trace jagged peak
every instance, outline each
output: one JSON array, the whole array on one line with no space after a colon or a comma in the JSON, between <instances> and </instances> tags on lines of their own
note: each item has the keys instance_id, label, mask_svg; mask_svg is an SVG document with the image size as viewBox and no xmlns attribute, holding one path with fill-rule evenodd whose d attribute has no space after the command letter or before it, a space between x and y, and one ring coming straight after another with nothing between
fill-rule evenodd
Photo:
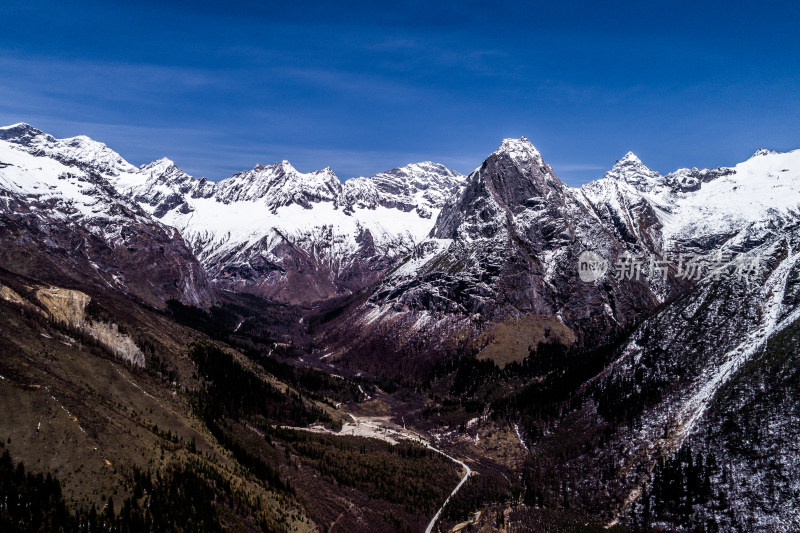
<instances>
[{"instance_id":1,"label":"jagged peak","mask_svg":"<svg viewBox=\"0 0 800 533\"><path fill-rule=\"evenodd\" d=\"M517 139L513 138L507 138L503 140L499 148L493 153L498 154L506 154L514 158L537 159L541 159L541 154L530 141L530 140L523 136Z\"/></svg>"},{"instance_id":2,"label":"jagged peak","mask_svg":"<svg viewBox=\"0 0 800 533\"><path fill-rule=\"evenodd\" d=\"M631 151L629 151L616 163L621 164L630 163L639 164L643 164L639 157Z\"/></svg>"},{"instance_id":3,"label":"jagged peak","mask_svg":"<svg viewBox=\"0 0 800 533\"><path fill-rule=\"evenodd\" d=\"M310 174L317 175L326 175L331 176L338 179L338 178L335 173L330 166L326 166L325 168L311 172Z\"/></svg>"},{"instance_id":4,"label":"jagged peak","mask_svg":"<svg viewBox=\"0 0 800 533\"><path fill-rule=\"evenodd\" d=\"M163 157L150 163L144 164L139 167L141 171L149 172L154 173L162 173L173 168L178 169L180 168L170 159L166 157Z\"/></svg>"},{"instance_id":5,"label":"jagged peak","mask_svg":"<svg viewBox=\"0 0 800 533\"><path fill-rule=\"evenodd\" d=\"M602 177L625 182L640 188L648 188L654 185L662 179L659 173L652 170L643 163L638 156L629 150L621 159L617 160L613 167Z\"/></svg>"},{"instance_id":6,"label":"jagged peak","mask_svg":"<svg viewBox=\"0 0 800 533\"><path fill-rule=\"evenodd\" d=\"M291 164L288 160L284 160L277 162L269 164L257 163L251 170L247 170L237 173L238 174L253 172L260 172L272 170L277 170L281 169L287 172L297 172L295 168Z\"/></svg>"},{"instance_id":7,"label":"jagged peak","mask_svg":"<svg viewBox=\"0 0 800 533\"><path fill-rule=\"evenodd\" d=\"M419 169L423 170L434 169L438 171L443 171L446 173L455 174L459 174L459 173L448 168L444 164L428 160L422 161L408 164L401 167L398 167L391 170L414 170Z\"/></svg>"},{"instance_id":8,"label":"jagged peak","mask_svg":"<svg viewBox=\"0 0 800 533\"><path fill-rule=\"evenodd\" d=\"M765 148L760 148L749 158L751 159L755 157L764 156L768 155L779 154L780 152L773 150Z\"/></svg>"},{"instance_id":9,"label":"jagged peak","mask_svg":"<svg viewBox=\"0 0 800 533\"><path fill-rule=\"evenodd\" d=\"M39 134L43 133L42 131L27 123L22 122L4 126L0 127L0 131L7 131L11 130L28 131L35 132Z\"/></svg>"},{"instance_id":10,"label":"jagged peak","mask_svg":"<svg viewBox=\"0 0 800 533\"><path fill-rule=\"evenodd\" d=\"M162 157L150 164L171 165L175 165L174 161L166 157Z\"/></svg>"},{"instance_id":11,"label":"jagged peak","mask_svg":"<svg viewBox=\"0 0 800 533\"><path fill-rule=\"evenodd\" d=\"M0 127L0 140L15 141L24 141L41 136L46 135L44 132L27 123L22 122L6 126Z\"/></svg>"},{"instance_id":12,"label":"jagged peak","mask_svg":"<svg viewBox=\"0 0 800 533\"><path fill-rule=\"evenodd\" d=\"M238 173L234 176L253 174L260 177L261 176L271 177L277 172L290 176L301 179L305 177L312 176L328 175L338 179L330 166L317 170L306 173L297 170L287 159L282 161L266 165L262 164L258 164L251 170Z\"/></svg>"},{"instance_id":13,"label":"jagged peak","mask_svg":"<svg viewBox=\"0 0 800 533\"><path fill-rule=\"evenodd\" d=\"M318 176L332 177L338 181L338 178L330 166L326 166L325 168L305 173L298 170L287 160L283 160L279 162L269 165L259 165L253 170L267 171L267 174L276 171L281 171L284 175L289 176L295 180L302 180L309 177L320 177Z\"/></svg>"},{"instance_id":14,"label":"jagged peak","mask_svg":"<svg viewBox=\"0 0 800 533\"><path fill-rule=\"evenodd\" d=\"M129 163L119 154L105 144L84 135L58 139L26 123L20 123L0 128L0 139L20 145L29 151L33 150L62 161L76 161L93 167L102 172L114 177L122 172L137 172L137 168Z\"/></svg>"},{"instance_id":15,"label":"jagged peak","mask_svg":"<svg viewBox=\"0 0 800 533\"><path fill-rule=\"evenodd\" d=\"M436 178L457 179L462 179L466 177L457 172L450 169L443 164L430 161L421 161L394 168L381 172L369 177L351 178L352 179L368 180L385 179L408 181L410 179L422 179L424 182L427 178L438 179Z\"/></svg>"},{"instance_id":16,"label":"jagged peak","mask_svg":"<svg viewBox=\"0 0 800 533\"><path fill-rule=\"evenodd\" d=\"M284 160L269 165L259 164L252 169L240 172L215 184L214 188L216 196L226 202L234 201L266 199L272 206L285 205L294 201L292 198L304 195L314 197L325 197L332 200L338 194L341 184L332 170L328 167L307 173L303 173L294 168L288 160Z\"/></svg>"}]
</instances>

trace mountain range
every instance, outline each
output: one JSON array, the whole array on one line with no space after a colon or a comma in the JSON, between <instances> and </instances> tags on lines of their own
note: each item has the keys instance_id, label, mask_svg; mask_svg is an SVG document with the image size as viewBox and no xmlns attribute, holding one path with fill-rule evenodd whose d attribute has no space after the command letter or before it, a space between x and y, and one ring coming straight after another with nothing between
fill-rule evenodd
<instances>
[{"instance_id":1,"label":"mountain range","mask_svg":"<svg viewBox=\"0 0 800 533\"><path fill-rule=\"evenodd\" d=\"M473 525L490 531L536 524L567 531L572 521L630 530L791 531L800 528L798 340L800 321L800 150L784 153L761 149L737 166L655 173L629 151L601 178L576 188L564 185L528 138L507 139L467 177L434 162L415 163L374 175L341 181L330 168L302 174L287 161L257 166L217 182L192 177L167 158L137 168L104 144L83 136L59 140L25 123L0 128L0 294L8 333L2 338L5 405L35 406L34 377L76 402L95 422L90 440L114 448L104 461L127 461L131 454L106 436L114 425L134 434L151 425L113 405L114 394L98 392L111 416L77 397L99 386L93 373L117 374L150 397L143 408L173 413L159 422L202 444L208 462L236 486L251 484L246 497L273 502L261 508L272 528L370 531L364 512L391 530L424 526L430 503L402 501L342 474L275 427L323 423L314 431L343 434L342 425L361 420L385 431L409 431L470 467L439 521L452 526L481 509ZM198 346L228 351L265 397L281 399L256 412L245 406L244 391L217 390L226 381ZM41 435L14 417L0 428L29 445ZM53 461L81 483L76 453L63 451ZM103 363L76 363L84 344L100 346ZM89 446L87 438L57 425L49 437ZM38 445L12 448L29 465L50 447ZM451 464L435 455L424 459L447 481ZM70 488L71 505L97 498L89 489ZM315 476L349 486L345 501ZM271 470L296 487L280 498ZM169 444L172 460L187 464L190 452ZM122 470L102 490L124 485L133 474ZM230 505L221 516L247 530ZM117 383L121 400L139 392ZM150 429L142 443L165 438ZM237 408L211 410L211 400ZM165 465L149 459L140 466L155 469Z\"/></svg>"}]
</instances>

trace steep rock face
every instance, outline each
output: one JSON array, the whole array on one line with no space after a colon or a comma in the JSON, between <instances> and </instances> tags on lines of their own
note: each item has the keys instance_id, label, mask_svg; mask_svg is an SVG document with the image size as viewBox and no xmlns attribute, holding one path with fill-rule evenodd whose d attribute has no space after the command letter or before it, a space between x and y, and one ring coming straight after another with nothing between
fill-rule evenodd
<instances>
[{"instance_id":1,"label":"steep rock face","mask_svg":"<svg viewBox=\"0 0 800 533\"><path fill-rule=\"evenodd\" d=\"M626 156L615 164L601 179L588 183L576 191L577 199L585 204L620 241L630 243L644 242L651 249L663 254L661 234L662 223L658 216L661 205L645 195L645 192L664 187L664 180L659 174L649 169L633 154L629 152Z\"/></svg>"},{"instance_id":2,"label":"steep rock face","mask_svg":"<svg viewBox=\"0 0 800 533\"><path fill-rule=\"evenodd\" d=\"M113 288L159 307L170 297L198 305L204 305L213 300L203 270L177 231L154 220L135 203L121 196L109 182L109 175L129 170L127 164L102 144L83 138L56 140L27 125L18 125L0 129L0 191L0 253L7 268L57 284L62 284L67 280L82 286L89 282L104 289ZM101 169L111 174L103 175Z\"/></svg>"},{"instance_id":3,"label":"steep rock face","mask_svg":"<svg viewBox=\"0 0 800 533\"><path fill-rule=\"evenodd\" d=\"M261 165L216 183L192 178L167 159L141 168L137 179L119 179L116 186L164 223L178 228L189 242L217 287L228 290L247 292L284 302L307 304L335 296L354 293L374 283L430 231L435 218L447 198L461 186L464 177L435 163L420 163L382 173L372 178L354 178L342 184L330 169L307 173L298 172L286 161L272 165Z\"/></svg>"},{"instance_id":4,"label":"steep rock face","mask_svg":"<svg viewBox=\"0 0 800 533\"><path fill-rule=\"evenodd\" d=\"M400 337L400 345L425 343L431 351L448 350L447 343L455 338L474 337L487 325L527 316L556 317L575 333L578 344L605 343L629 328L642 316L671 296L679 285L670 269L665 277L643 276L638 279L619 279L611 275L587 282L579 278L579 256L588 249L611 265L627 252L648 259L661 251L657 237L659 223L649 206L642 206L642 214L626 213L625 217L636 219L635 227L624 237L616 226L610 225L584 195L563 185L527 138L506 140L468 179L464 189L441 212L431 233L398 268L394 269L356 314L343 319L352 339L352 323L359 325L362 337L372 343L375 336Z\"/></svg>"},{"instance_id":5,"label":"steep rock face","mask_svg":"<svg viewBox=\"0 0 800 533\"><path fill-rule=\"evenodd\" d=\"M713 454L718 466L730 464L722 460L729 457L747 471L755 467L762 452L779 446L786 436L764 428L753 448L753 456L743 458L738 445L724 438L726 418L720 419L720 413L735 413L743 395L750 397L750 404L759 404L760 392L746 388L734 393L731 388L735 382L749 381L747 376L766 356L771 339L798 321L798 297L798 222L782 226L780 237L741 251L728 267L699 281L696 286L643 322L619 350L619 356L587 385L581 417L598 427L609 424L602 442L586 448L591 451L562 465L565 477L584 480L604 477L610 500L585 493L586 500L573 502L615 520L629 520L640 524L653 509L645 510L665 487L663 479L653 473L663 458L670 458L686 446L707 459ZM795 508L799 505L792 485L783 482L799 468L795 457L771 466L771 475L759 481L760 476L730 481L730 470L715 467L709 473L713 487L727 486L704 496L704 505L683 516L665 514L649 526L697 528L712 521L723 529L770 530L779 525L797 527L797 517L786 523L787 516L769 504L763 494L781 492L781 508ZM778 377L793 369L794 363L784 360L782 366L772 370ZM565 424L554 432L572 433L581 429ZM791 380L775 385L792 391ZM762 382L761 391L780 395ZM758 266L750 271L754 259Z\"/></svg>"}]
</instances>

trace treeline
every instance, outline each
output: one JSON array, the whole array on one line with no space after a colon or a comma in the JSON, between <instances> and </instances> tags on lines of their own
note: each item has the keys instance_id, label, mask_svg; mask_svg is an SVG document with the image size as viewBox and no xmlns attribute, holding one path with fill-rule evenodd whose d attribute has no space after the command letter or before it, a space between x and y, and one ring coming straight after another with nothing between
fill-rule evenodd
<instances>
[{"instance_id":1,"label":"treeline","mask_svg":"<svg viewBox=\"0 0 800 533\"><path fill-rule=\"evenodd\" d=\"M218 442L232 453L237 462L246 468L270 489L293 494L294 490L289 482L282 479L277 468L268 463L258 452L250 449L241 440L237 439L224 421L219 420L207 421L208 427Z\"/></svg>"},{"instance_id":2,"label":"treeline","mask_svg":"<svg viewBox=\"0 0 800 533\"><path fill-rule=\"evenodd\" d=\"M528 379L534 377L512 395L500 399L492 403L492 410L496 416L515 416L519 418L524 433L532 444L545 433L552 422L560 418L566 412L579 409L585 400L576 392L586 381L601 371L612 360L617 347L616 343L591 350L566 349L557 345L540 343L535 353L531 353L521 366L508 370L520 377ZM545 366L541 370L536 367L536 360L544 361Z\"/></svg>"},{"instance_id":3,"label":"treeline","mask_svg":"<svg viewBox=\"0 0 800 533\"><path fill-rule=\"evenodd\" d=\"M374 439L322 435L299 431L282 430L274 434L303 462L340 485L354 488L370 497L404 505L409 512L428 514L435 512L458 482L459 476L453 463L439 454L419 444L403 442L394 445Z\"/></svg>"},{"instance_id":4,"label":"treeline","mask_svg":"<svg viewBox=\"0 0 800 533\"><path fill-rule=\"evenodd\" d=\"M7 532L48 531L75 531L78 523L76 517L68 511L62 495L60 482L48 473L47 475L27 473L21 461L15 468L10 455L6 449L0 459L0 530Z\"/></svg>"},{"instance_id":5,"label":"treeline","mask_svg":"<svg viewBox=\"0 0 800 533\"><path fill-rule=\"evenodd\" d=\"M307 404L299 394L291 391L283 392L237 362L231 353L212 344L196 344L189 349L189 356L196 364L200 375L205 381L204 387L196 397L199 412L207 422L213 422L223 417L237 419L255 416L260 416L268 422L290 425L306 425L319 421L332 423L330 416L317 407Z\"/></svg>"},{"instance_id":6,"label":"treeline","mask_svg":"<svg viewBox=\"0 0 800 533\"><path fill-rule=\"evenodd\" d=\"M631 376L617 376L597 384L592 389L592 397L597 403L598 412L609 422L615 426L621 423L625 423L629 426L635 426L640 422L640 418L645 409L657 404L662 398L662 392L668 384L667 379L650 376L645 368L638 367Z\"/></svg>"},{"instance_id":7,"label":"treeline","mask_svg":"<svg viewBox=\"0 0 800 533\"><path fill-rule=\"evenodd\" d=\"M501 369L491 361L477 359L473 353L465 353L463 357L443 363L434 370L427 387L435 395L449 379L449 394L423 413L436 409L444 412L450 404L456 403L466 412L482 411L486 405L490 406L490 415L496 422L519 423L519 433L528 446L537 444L571 413L576 413L592 400L592 389L582 389L588 380L603 370L616 355L619 344L609 344L593 349L571 348L554 342L539 342L522 362L508 364ZM586 502L575 501L580 494L579 479L564 465L593 446L599 446L604 436L602 426L577 426L572 438L549 442L536 458L528 458L522 475L523 499L528 505L553 509L574 509ZM470 489L462 488L463 510L480 507L480 501L490 504L498 500L504 491L514 491L511 484L496 487L488 484ZM608 402L608 413L615 412L616 406ZM455 503L454 510L462 504Z\"/></svg>"},{"instance_id":8,"label":"treeline","mask_svg":"<svg viewBox=\"0 0 800 533\"><path fill-rule=\"evenodd\" d=\"M235 326L237 317L235 313L226 308L219 306L214 306L208 311L190 305L186 305L177 300L172 299L167 301L166 314L176 322L180 324L205 333L215 340L224 340Z\"/></svg>"},{"instance_id":9,"label":"treeline","mask_svg":"<svg viewBox=\"0 0 800 533\"><path fill-rule=\"evenodd\" d=\"M515 502L519 496L519 487L511 488L508 483L490 475L474 474L450 500L445 508L442 518L446 521L459 522L466 520L469 514L486 506Z\"/></svg>"},{"instance_id":10,"label":"treeline","mask_svg":"<svg viewBox=\"0 0 800 533\"><path fill-rule=\"evenodd\" d=\"M333 424L331 417L317 407L306 403L300 395L291 391L283 392L243 366L227 351L211 344L198 344L191 347L189 353L205 383L203 387L195 396L196 410L216 439L233 454L236 460L269 489L289 493L293 492L290 484L281 477L277 468L265 460L256 449L240 438L230 426L230 421L248 420L269 434L273 424L299 426L319 421Z\"/></svg>"},{"instance_id":11,"label":"treeline","mask_svg":"<svg viewBox=\"0 0 800 533\"><path fill-rule=\"evenodd\" d=\"M265 371L302 392L313 399L330 403L331 399L343 403L359 401L362 396L357 384L349 380L334 377L329 374L311 368L294 366L279 360L275 357L297 357L294 348L278 346L270 349L274 354L265 353L265 346L246 346L233 342L231 344L250 359L260 365Z\"/></svg>"},{"instance_id":12,"label":"treeline","mask_svg":"<svg viewBox=\"0 0 800 533\"><path fill-rule=\"evenodd\" d=\"M72 512L67 508L58 479L50 474L45 475L26 472L22 462L14 465L7 449L0 459L0 529L4 532L56 532L99 533L224 531L226 524L222 517L234 512L239 519L244 519L253 530L272 531L270 525L263 519L256 518L258 507L235 492L228 481L214 470L195 461L169 468L164 474L158 473L154 476L135 468L131 480L131 496L124 499L118 509L112 497L108 498L103 508L99 510L94 506Z\"/></svg>"},{"instance_id":13,"label":"treeline","mask_svg":"<svg viewBox=\"0 0 800 533\"><path fill-rule=\"evenodd\" d=\"M539 342L536 347L529 350L529 354L521 363L511 362L501 369L492 360L480 360L471 352L439 364L430 373L423 387L431 389L436 381L452 375L450 395L464 406L473 406L476 402L483 405L490 400L493 416L503 418L521 418L526 433L534 438L542 427L535 427L538 421L548 421L559 417L563 411L579 407L584 400L576 394L580 386L603 369L612 358L618 346L613 344L590 350L581 350L550 342ZM496 399L484 396L492 383L515 383L512 393Z\"/></svg>"}]
</instances>

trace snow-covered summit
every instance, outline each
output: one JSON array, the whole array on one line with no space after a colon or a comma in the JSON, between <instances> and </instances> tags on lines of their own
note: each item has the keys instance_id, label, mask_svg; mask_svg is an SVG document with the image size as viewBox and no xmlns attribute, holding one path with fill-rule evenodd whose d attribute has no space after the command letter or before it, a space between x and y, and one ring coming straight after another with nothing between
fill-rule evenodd
<instances>
[{"instance_id":1,"label":"snow-covered summit","mask_svg":"<svg viewBox=\"0 0 800 533\"><path fill-rule=\"evenodd\" d=\"M595 206L603 205L617 213L616 218L621 219L635 205L645 202L652 207L661 225L661 237L663 245L668 248L676 244L730 238L739 233L747 233L751 225L770 220L774 222L800 211L800 150L784 153L761 149L745 161L734 166L707 169L683 168L663 176L647 167L634 155L629 153L615 164L602 178L584 185L579 189L588 202Z\"/></svg>"},{"instance_id":2,"label":"snow-covered summit","mask_svg":"<svg viewBox=\"0 0 800 533\"><path fill-rule=\"evenodd\" d=\"M398 209L404 212L415 210L420 217L430 219L440 210L446 200L450 197L463 185L465 177L457 172L451 170L440 164L426 161L386 171L370 177L351 178L344 182L339 200L340 205L346 210L351 211L359 208L374 209L380 206Z\"/></svg>"},{"instance_id":3,"label":"snow-covered summit","mask_svg":"<svg viewBox=\"0 0 800 533\"><path fill-rule=\"evenodd\" d=\"M664 185L664 178L657 172L652 170L644 164L633 152L629 151L619 160L615 164L602 178L621 181L629 184L642 191L649 191L659 186Z\"/></svg>"},{"instance_id":4,"label":"snow-covered summit","mask_svg":"<svg viewBox=\"0 0 800 533\"><path fill-rule=\"evenodd\" d=\"M0 128L0 137L6 149L44 165L59 165L50 177L72 172L90 180L92 186L133 201L145 211L140 213L179 230L212 276L225 288L249 291L293 301L315 299L362 288L429 233L443 204L463 186L464 176L433 162L415 163L368 178L352 179L343 184L330 168L306 173L297 171L288 161L254 167L217 182L191 177L167 157L136 168L104 144L83 136L59 140L25 123ZM9 186L20 192L40 191L57 193L65 182L38 183L39 178L17 173ZM115 203L100 199L87 189L89 195L78 195L79 202L67 201L86 216L107 211L101 203L115 210ZM5 168L12 168L16 158L7 156ZM301 275L303 282L289 279Z\"/></svg>"},{"instance_id":5,"label":"snow-covered summit","mask_svg":"<svg viewBox=\"0 0 800 533\"><path fill-rule=\"evenodd\" d=\"M776 221L800 211L800 149L785 153L771 151L760 153L730 168L681 170L669 175L673 177L694 176L701 182L696 189L663 196L663 200L671 206L671 215L664 217L664 239L689 239L709 235L729 236L746 230L750 225L768 220Z\"/></svg>"},{"instance_id":6,"label":"snow-covered summit","mask_svg":"<svg viewBox=\"0 0 800 533\"><path fill-rule=\"evenodd\" d=\"M617 163L625 163L642 164L640 159L633 151L628 151Z\"/></svg>"},{"instance_id":7,"label":"snow-covered summit","mask_svg":"<svg viewBox=\"0 0 800 533\"><path fill-rule=\"evenodd\" d=\"M308 208L312 203L335 200L341 183L332 170L328 168L308 173L300 173L287 160L278 163L267 165L258 165L251 170L240 172L216 183L214 195L217 199L225 203L263 200L269 209L274 210L281 206L296 203Z\"/></svg>"},{"instance_id":8,"label":"snow-covered summit","mask_svg":"<svg viewBox=\"0 0 800 533\"><path fill-rule=\"evenodd\" d=\"M158 172L163 171L171 167L176 166L175 162L165 156L159 159L150 163L141 165L140 170L148 172L152 174Z\"/></svg>"},{"instance_id":9,"label":"snow-covered summit","mask_svg":"<svg viewBox=\"0 0 800 533\"><path fill-rule=\"evenodd\" d=\"M18 123L7 126L0 127L0 140L22 144L28 143L33 139L45 133L26 123Z\"/></svg>"},{"instance_id":10,"label":"snow-covered summit","mask_svg":"<svg viewBox=\"0 0 800 533\"><path fill-rule=\"evenodd\" d=\"M102 143L83 135L68 138L58 139L26 123L20 123L0 129L0 139L17 145L30 152L51 157L67 164L80 164L89 166L101 172L114 176L124 173L136 172L136 167L127 162L117 153Z\"/></svg>"},{"instance_id":11,"label":"snow-covered summit","mask_svg":"<svg viewBox=\"0 0 800 533\"><path fill-rule=\"evenodd\" d=\"M512 138L507 138L503 140L500 146L492 155L507 155L516 162L520 164L528 164L535 162L540 165L544 163L541 154L531 142L530 140L523 136L518 139Z\"/></svg>"},{"instance_id":12,"label":"snow-covered summit","mask_svg":"<svg viewBox=\"0 0 800 533\"><path fill-rule=\"evenodd\" d=\"M763 156L778 154L781 153L775 150L764 148L759 148L751 157L751 159L756 157Z\"/></svg>"}]
</instances>

